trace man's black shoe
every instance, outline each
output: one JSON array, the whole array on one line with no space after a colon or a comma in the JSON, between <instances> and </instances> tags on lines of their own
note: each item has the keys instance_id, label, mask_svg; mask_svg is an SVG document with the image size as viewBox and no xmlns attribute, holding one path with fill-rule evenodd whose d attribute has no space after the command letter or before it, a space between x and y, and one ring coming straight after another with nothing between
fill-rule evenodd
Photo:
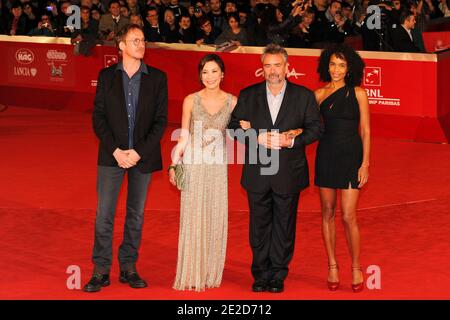
<instances>
[{"instance_id":1,"label":"man's black shoe","mask_svg":"<svg viewBox=\"0 0 450 320\"><path fill-rule=\"evenodd\" d=\"M96 292L100 291L102 287L105 287L110 285L110 281L109 274L105 274L93 273L92 277L88 283L84 286L83 291L86 292Z\"/></svg>"},{"instance_id":2,"label":"man's black shoe","mask_svg":"<svg viewBox=\"0 0 450 320\"><path fill-rule=\"evenodd\" d=\"M122 283L127 283L133 288L143 288L147 287L147 283L142 279L140 277L137 273L136 271L121 271L119 281Z\"/></svg>"},{"instance_id":3,"label":"man's black shoe","mask_svg":"<svg viewBox=\"0 0 450 320\"><path fill-rule=\"evenodd\" d=\"M268 287L268 291L272 293L280 293L284 291L284 281L280 279L275 279L270 281Z\"/></svg>"},{"instance_id":4,"label":"man's black shoe","mask_svg":"<svg viewBox=\"0 0 450 320\"><path fill-rule=\"evenodd\" d=\"M268 283L265 279L256 279L253 284L252 287L252 291L255 292L263 292L267 291L267 287Z\"/></svg>"}]
</instances>

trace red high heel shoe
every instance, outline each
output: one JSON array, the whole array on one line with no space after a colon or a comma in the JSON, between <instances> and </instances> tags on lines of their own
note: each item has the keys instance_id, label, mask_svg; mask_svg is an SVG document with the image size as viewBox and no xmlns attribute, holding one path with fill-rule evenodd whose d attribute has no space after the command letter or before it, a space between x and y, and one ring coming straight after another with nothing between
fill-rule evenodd
<instances>
[{"instance_id":1,"label":"red high heel shoe","mask_svg":"<svg viewBox=\"0 0 450 320\"><path fill-rule=\"evenodd\" d=\"M334 282L327 280L327 285L329 290L331 291L335 291L339 288L340 282L338 281ZM337 264L336 263L328 266L328 270L330 270L334 269L339 270L339 268Z\"/></svg>"},{"instance_id":2,"label":"red high heel shoe","mask_svg":"<svg viewBox=\"0 0 450 320\"><path fill-rule=\"evenodd\" d=\"M352 284L352 289L354 293L357 293L362 291L364 287L364 279L363 277L363 281L357 284ZM356 271L360 271L362 274L362 270L360 266L358 267L352 267L352 272Z\"/></svg>"}]
</instances>

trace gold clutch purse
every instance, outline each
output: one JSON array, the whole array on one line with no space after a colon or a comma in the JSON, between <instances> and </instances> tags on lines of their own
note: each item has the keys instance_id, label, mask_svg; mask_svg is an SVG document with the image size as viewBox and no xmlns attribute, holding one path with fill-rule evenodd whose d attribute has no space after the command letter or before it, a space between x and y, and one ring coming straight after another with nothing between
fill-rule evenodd
<instances>
[{"instance_id":1,"label":"gold clutch purse","mask_svg":"<svg viewBox=\"0 0 450 320\"><path fill-rule=\"evenodd\" d=\"M184 169L185 169L183 164L178 164L174 166L169 166L169 170L172 168L174 168L175 174L175 180L176 186L180 191L184 189L185 183L185 173Z\"/></svg>"}]
</instances>

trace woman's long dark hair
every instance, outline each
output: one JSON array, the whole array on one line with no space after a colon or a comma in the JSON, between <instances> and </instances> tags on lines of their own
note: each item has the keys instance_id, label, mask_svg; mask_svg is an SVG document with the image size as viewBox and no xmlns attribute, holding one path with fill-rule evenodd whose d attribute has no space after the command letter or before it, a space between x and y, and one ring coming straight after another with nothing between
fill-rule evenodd
<instances>
[{"instance_id":1,"label":"woman's long dark hair","mask_svg":"<svg viewBox=\"0 0 450 320\"><path fill-rule=\"evenodd\" d=\"M317 70L319 77L320 81L325 82L331 82L331 77L329 73L329 63L332 56L335 55L337 58L345 60L347 63L347 74L345 80L346 85L354 87L360 85L363 77L363 73L365 64L359 54L351 47L345 44L338 43L340 44L334 44L329 46L323 50L319 58L319 62Z\"/></svg>"}]
</instances>

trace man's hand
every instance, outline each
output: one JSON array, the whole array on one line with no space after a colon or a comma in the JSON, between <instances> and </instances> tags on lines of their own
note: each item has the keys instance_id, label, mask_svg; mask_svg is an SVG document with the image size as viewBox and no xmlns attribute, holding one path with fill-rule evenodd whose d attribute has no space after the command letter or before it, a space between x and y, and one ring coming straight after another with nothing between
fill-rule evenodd
<instances>
[{"instance_id":1,"label":"man's hand","mask_svg":"<svg viewBox=\"0 0 450 320\"><path fill-rule=\"evenodd\" d=\"M137 152L133 149L130 149L125 151L126 152L128 152L128 156L129 160L132 160L130 161L136 164L141 158Z\"/></svg>"},{"instance_id":2,"label":"man's hand","mask_svg":"<svg viewBox=\"0 0 450 320\"><path fill-rule=\"evenodd\" d=\"M107 35L106 40L109 41L113 40L115 37L115 33L116 32L112 31Z\"/></svg>"},{"instance_id":3,"label":"man's hand","mask_svg":"<svg viewBox=\"0 0 450 320\"><path fill-rule=\"evenodd\" d=\"M113 155L116 160L118 163L119 167L126 169L129 168L134 167L132 166L136 165L136 162L132 162L134 161L129 158L129 150L122 150L118 148L114 151Z\"/></svg>"},{"instance_id":4,"label":"man's hand","mask_svg":"<svg viewBox=\"0 0 450 320\"><path fill-rule=\"evenodd\" d=\"M267 132L260 134L258 137L258 143L264 146L265 148L270 149L280 149L284 147L284 148L291 147L293 137L290 136L286 134L281 134L277 132Z\"/></svg>"}]
</instances>

